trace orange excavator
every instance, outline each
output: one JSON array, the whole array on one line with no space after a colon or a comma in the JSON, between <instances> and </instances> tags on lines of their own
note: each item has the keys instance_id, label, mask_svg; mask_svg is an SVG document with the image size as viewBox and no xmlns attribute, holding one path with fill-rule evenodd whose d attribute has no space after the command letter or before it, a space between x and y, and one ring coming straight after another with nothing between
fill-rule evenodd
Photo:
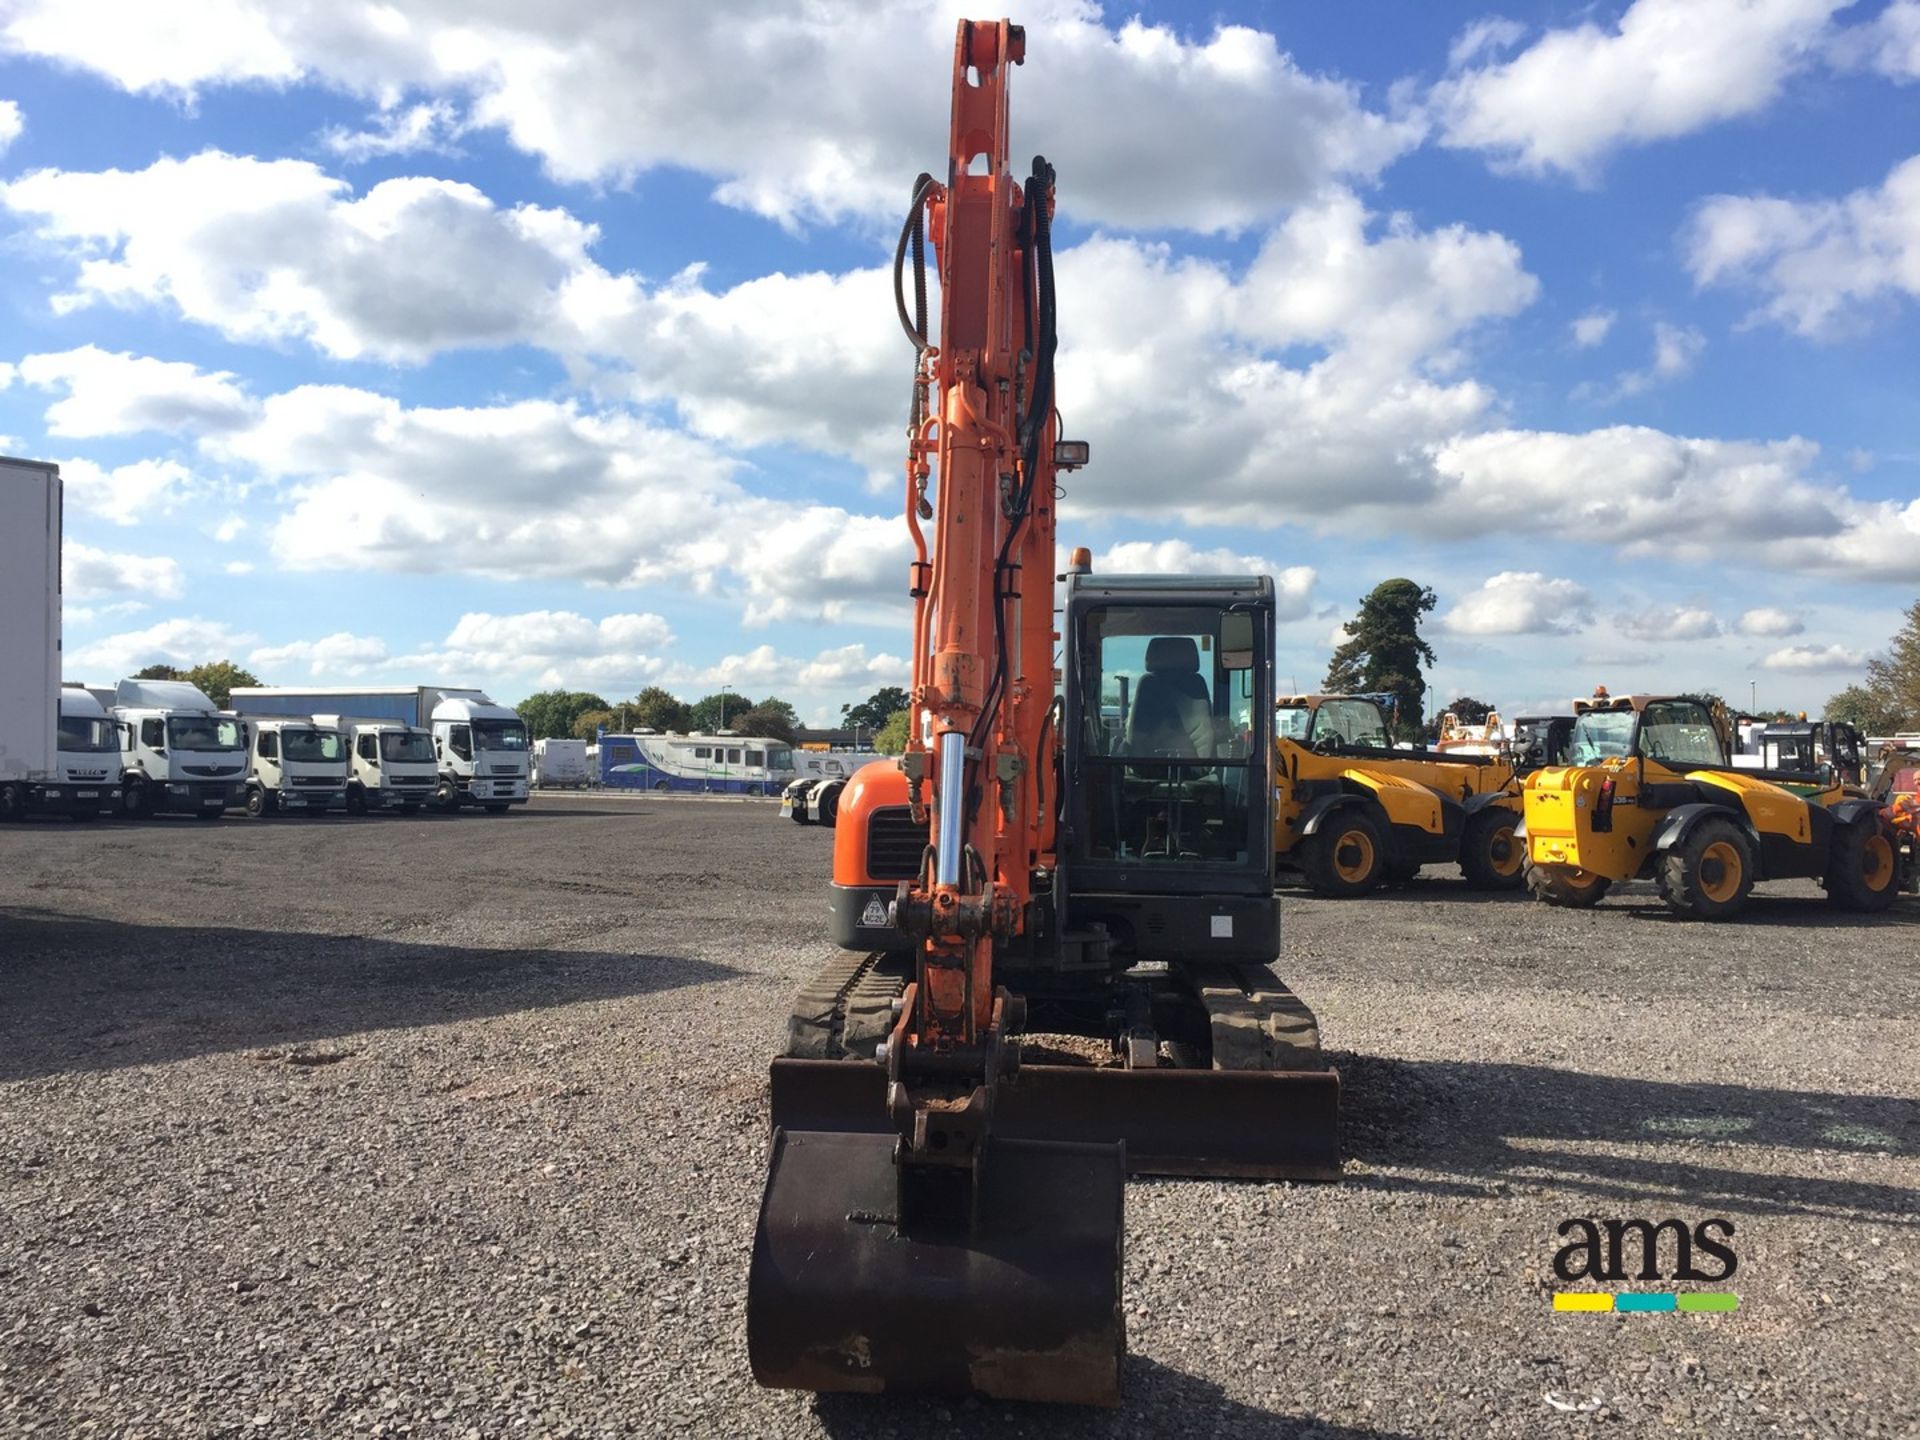
<instances>
[{"instance_id":1,"label":"orange excavator","mask_svg":"<svg viewBox=\"0 0 1920 1440\"><path fill-rule=\"evenodd\" d=\"M904 757L862 767L839 798L831 895L836 956L795 1000L784 1054L771 1064L772 1152L750 1267L747 1327L751 1368L762 1385L820 1391L927 1391L1078 1403L1117 1404L1125 1344L1121 1300L1124 1181L1129 1174L1322 1179L1338 1175L1338 1075L1324 1064L1314 1015L1275 977L1280 915L1273 889L1274 590L1269 576L1096 577L1082 549L1058 576L1054 548L1060 476L1088 463L1088 446L1061 440L1054 398L1056 315L1051 239L1055 172L1038 157L1022 182L1008 164L1008 77L1025 56L1024 30L1005 21L959 24L948 175L918 180L894 259L897 310L915 350L904 509L914 547L911 738ZM942 302L937 343L927 334L925 245L932 239Z\"/></svg>"}]
</instances>

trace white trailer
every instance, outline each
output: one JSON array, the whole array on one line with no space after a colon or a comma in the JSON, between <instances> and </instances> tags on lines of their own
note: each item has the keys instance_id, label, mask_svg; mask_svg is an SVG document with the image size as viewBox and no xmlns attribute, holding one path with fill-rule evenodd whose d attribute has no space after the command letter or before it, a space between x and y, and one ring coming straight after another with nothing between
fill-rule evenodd
<instances>
[{"instance_id":1,"label":"white trailer","mask_svg":"<svg viewBox=\"0 0 1920 1440\"><path fill-rule=\"evenodd\" d=\"M434 799L445 810L471 804L496 814L527 802L530 758L526 726L512 708L498 705L478 689L426 685L402 687L237 687L230 693L233 710L240 715L345 714L370 720L386 720L431 732L439 772Z\"/></svg>"},{"instance_id":2,"label":"white trailer","mask_svg":"<svg viewBox=\"0 0 1920 1440\"><path fill-rule=\"evenodd\" d=\"M63 713L66 703L61 680L61 599L62 487L57 465L0 456L0 820L18 820L35 813L68 814L87 819L112 808L118 799L119 754L98 722L106 718L83 691L77 692L70 722Z\"/></svg>"},{"instance_id":3,"label":"white trailer","mask_svg":"<svg viewBox=\"0 0 1920 1440\"><path fill-rule=\"evenodd\" d=\"M541 738L533 742L533 764L531 782L537 788L586 788L589 782L588 747L584 740L552 738Z\"/></svg>"}]
</instances>

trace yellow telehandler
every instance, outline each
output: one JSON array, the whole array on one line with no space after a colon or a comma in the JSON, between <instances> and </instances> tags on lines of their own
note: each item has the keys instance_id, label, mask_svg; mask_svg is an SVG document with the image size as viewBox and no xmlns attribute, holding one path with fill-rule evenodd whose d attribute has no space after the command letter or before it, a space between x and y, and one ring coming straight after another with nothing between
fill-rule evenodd
<instances>
[{"instance_id":1,"label":"yellow telehandler","mask_svg":"<svg viewBox=\"0 0 1920 1440\"><path fill-rule=\"evenodd\" d=\"M1568 765L1538 769L1524 783L1524 816L1529 886L1537 898L1556 905L1582 907L1596 904L1615 882L1653 878L1669 908L1690 918L1722 921L1742 912L1754 884L1762 879L1813 878L1824 884L1829 901L1843 908L1875 912L1892 903L1901 888L1901 856L1880 803L1845 785L1831 768L1815 772L1735 770L1728 761L1726 720L1695 699L1681 696L1610 695L1603 689L1578 703Z\"/></svg>"}]
</instances>

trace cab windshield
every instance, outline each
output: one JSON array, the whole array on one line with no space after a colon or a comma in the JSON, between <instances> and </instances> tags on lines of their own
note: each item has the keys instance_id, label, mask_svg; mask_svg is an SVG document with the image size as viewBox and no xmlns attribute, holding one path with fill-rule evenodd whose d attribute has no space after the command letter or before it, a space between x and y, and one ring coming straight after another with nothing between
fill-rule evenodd
<instances>
[{"instance_id":1,"label":"cab windshield","mask_svg":"<svg viewBox=\"0 0 1920 1440\"><path fill-rule=\"evenodd\" d=\"M383 733L380 738L380 748L382 759L389 762L430 762L434 760L431 738L423 733L410 732L406 733Z\"/></svg>"},{"instance_id":2,"label":"cab windshield","mask_svg":"<svg viewBox=\"0 0 1920 1440\"><path fill-rule=\"evenodd\" d=\"M119 750L118 733L112 721L100 718L60 715L58 725L58 750L70 753L103 753Z\"/></svg>"},{"instance_id":3,"label":"cab windshield","mask_svg":"<svg viewBox=\"0 0 1920 1440\"><path fill-rule=\"evenodd\" d=\"M1284 705L1276 708L1276 734L1279 738L1305 743L1312 727L1313 711L1304 705Z\"/></svg>"},{"instance_id":4,"label":"cab windshield","mask_svg":"<svg viewBox=\"0 0 1920 1440\"><path fill-rule=\"evenodd\" d=\"M235 751L243 748L238 723L226 717L207 715L170 717L167 723L169 745L174 749L190 751Z\"/></svg>"},{"instance_id":5,"label":"cab windshield","mask_svg":"<svg viewBox=\"0 0 1920 1440\"><path fill-rule=\"evenodd\" d=\"M520 720L473 720L471 725L474 747L481 751L525 751L528 747L527 730Z\"/></svg>"},{"instance_id":6,"label":"cab windshield","mask_svg":"<svg viewBox=\"0 0 1920 1440\"><path fill-rule=\"evenodd\" d=\"M295 762L336 762L343 758L344 752L341 736L335 731L289 729L282 732L282 755L284 760Z\"/></svg>"},{"instance_id":7,"label":"cab windshield","mask_svg":"<svg viewBox=\"0 0 1920 1440\"><path fill-rule=\"evenodd\" d=\"M1352 746L1387 748L1389 744L1382 709L1372 701L1348 699L1323 701L1314 713L1310 737L1315 742L1331 738Z\"/></svg>"},{"instance_id":8,"label":"cab windshield","mask_svg":"<svg viewBox=\"0 0 1920 1440\"><path fill-rule=\"evenodd\" d=\"M1628 755L1632 739L1635 717L1631 711L1593 711L1581 715L1576 722L1569 748L1569 762L1576 766L1594 764L1609 758L1619 758Z\"/></svg>"}]
</instances>

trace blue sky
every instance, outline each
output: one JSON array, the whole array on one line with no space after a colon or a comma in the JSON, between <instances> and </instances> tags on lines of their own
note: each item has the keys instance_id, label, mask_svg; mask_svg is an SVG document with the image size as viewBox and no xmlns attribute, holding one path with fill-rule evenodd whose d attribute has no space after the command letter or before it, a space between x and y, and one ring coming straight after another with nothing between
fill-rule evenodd
<instances>
[{"instance_id":1,"label":"blue sky","mask_svg":"<svg viewBox=\"0 0 1920 1440\"><path fill-rule=\"evenodd\" d=\"M59 460L68 478L68 677L103 683L146 663L232 656L277 683L480 682L509 700L554 682L618 697L655 682L692 697L722 685L791 697L812 720L905 675L904 546L896 475L909 363L883 272L912 175L943 158L953 4L650 7L221 0L183 7L0 0L0 433L9 452ZM1317 683L1339 622L1378 580L1404 573L1436 588L1434 688L1527 708L1591 688L1707 688L1814 709L1883 645L1920 589L1920 0L1634 0L1633 4L1100 6L1052 0L1027 13L1029 61L1013 78L1014 149L1059 166L1062 414L1096 459L1071 482L1061 533L1111 569L1261 568L1281 577L1283 678Z\"/></svg>"}]
</instances>

